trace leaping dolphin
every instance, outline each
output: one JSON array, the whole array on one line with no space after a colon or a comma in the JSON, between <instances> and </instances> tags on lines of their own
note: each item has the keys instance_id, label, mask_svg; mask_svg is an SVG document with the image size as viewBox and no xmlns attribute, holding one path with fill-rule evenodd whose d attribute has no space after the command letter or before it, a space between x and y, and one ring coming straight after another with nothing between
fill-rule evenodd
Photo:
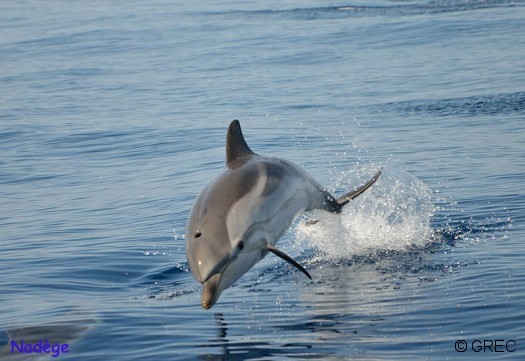
<instances>
[{"instance_id":1,"label":"leaping dolphin","mask_svg":"<svg viewBox=\"0 0 525 361\"><path fill-rule=\"evenodd\" d=\"M296 261L274 246L300 212L316 209L321 209L335 213L340 213L344 205L368 189L380 177L381 171L377 172L369 182L337 199L333 196L301 168L283 159L262 156L253 152L246 143L238 120L233 120L228 128L226 143L226 168L203 189L197 197L189 217L186 230L186 253L190 270L194 278L203 284L201 302L204 309L209 309L216 303L222 291L230 286L259 261L271 252L293 265L311 279L310 274Z\"/></svg>"}]
</instances>

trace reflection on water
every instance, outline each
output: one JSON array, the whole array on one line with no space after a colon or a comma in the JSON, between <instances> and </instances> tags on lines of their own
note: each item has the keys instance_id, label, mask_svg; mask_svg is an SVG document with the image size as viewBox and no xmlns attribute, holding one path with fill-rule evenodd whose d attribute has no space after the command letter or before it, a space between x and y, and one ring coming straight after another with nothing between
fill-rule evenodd
<instances>
[{"instance_id":1,"label":"reflection on water","mask_svg":"<svg viewBox=\"0 0 525 361\"><path fill-rule=\"evenodd\" d=\"M208 348L218 349L219 351L215 353L206 352L197 357L198 359L207 360L244 360L261 359L272 356L282 352L282 349L276 348L270 344L265 342L244 342L232 341L228 339L228 324L223 313L216 313L214 314L217 333L216 339L210 340L208 345L200 345L196 347L207 349Z\"/></svg>"},{"instance_id":2,"label":"reflection on water","mask_svg":"<svg viewBox=\"0 0 525 361\"><path fill-rule=\"evenodd\" d=\"M315 280L307 283L290 273L283 274L272 282L290 283L290 294L266 292L262 289L241 289L235 287L231 290L239 295L249 290L257 294L258 301L231 311L231 305L223 306L230 311L214 313L215 338L197 346L200 351L199 359L218 360L262 359L282 355L293 358L325 359L331 355L336 359L343 354L347 357L362 357L369 344L386 345L391 341L384 338L385 332L395 334L403 330L406 340L422 347L427 337L417 330L420 325L427 325L429 329L436 327L450 327L453 323L453 316L449 312L455 305L438 304L426 296L429 288L444 288L454 277L454 269L462 266L447 264L435 250L449 247L446 243L423 249L415 249L411 252L386 254L380 256L356 258L337 262L315 261L309 265ZM433 316L428 313L431 309L438 313ZM345 352L341 351L341 345L345 345ZM273 298L276 306L270 306Z\"/></svg>"},{"instance_id":3,"label":"reflection on water","mask_svg":"<svg viewBox=\"0 0 525 361\"><path fill-rule=\"evenodd\" d=\"M227 325L224 319L224 318L223 314L219 313L215 313L216 324L217 328L217 341L221 341L228 342L226 338L227 334Z\"/></svg>"}]
</instances>

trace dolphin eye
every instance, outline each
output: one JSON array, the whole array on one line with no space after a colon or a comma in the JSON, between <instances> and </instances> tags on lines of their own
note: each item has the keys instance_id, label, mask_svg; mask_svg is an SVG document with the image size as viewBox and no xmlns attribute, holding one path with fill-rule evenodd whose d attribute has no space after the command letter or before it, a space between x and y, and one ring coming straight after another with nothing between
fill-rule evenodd
<instances>
[{"instance_id":1,"label":"dolphin eye","mask_svg":"<svg viewBox=\"0 0 525 361\"><path fill-rule=\"evenodd\" d=\"M201 236L201 232L196 232L195 237L196 238L202 237Z\"/></svg>"},{"instance_id":2,"label":"dolphin eye","mask_svg":"<svg viewBox=\"0 0 525 361\"><path fill-rule=\"evenodd\" d=\"M238 244L237 246L240 251L242 251L244 247L244 242L241 240Z\"/></svg>"}]
</instances>

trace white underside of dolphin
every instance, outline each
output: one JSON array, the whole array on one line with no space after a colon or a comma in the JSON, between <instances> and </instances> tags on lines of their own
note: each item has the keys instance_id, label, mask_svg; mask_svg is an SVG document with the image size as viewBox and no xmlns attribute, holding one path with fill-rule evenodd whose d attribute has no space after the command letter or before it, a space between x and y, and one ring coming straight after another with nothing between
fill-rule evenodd
<instances>
[{"instance_id":1,"label":"white underside of dolphin","mask_svg":"<svg viewBox=\"0 0 525 361\"><path fill-rule=\"evenodd\" d=\"M282 159L261 156L251 151L245 141L238 121L234 120L230 125L227 133L226 150L226 168L202 190L198 196L189 217L186 232L186 251L189 267L196 280L203 284L201 303L205 309L211 308L217 301L222 291L230 286L267 254L271 252L291 263L311 279L309 273L297 262L274 246L298 215L306 210L321 209L335 213L340 213L344 205L370 187L378 178L381 172L377 172L369 182L348 194L336 199L300 167Z\"/></svg>"}]
</instances>

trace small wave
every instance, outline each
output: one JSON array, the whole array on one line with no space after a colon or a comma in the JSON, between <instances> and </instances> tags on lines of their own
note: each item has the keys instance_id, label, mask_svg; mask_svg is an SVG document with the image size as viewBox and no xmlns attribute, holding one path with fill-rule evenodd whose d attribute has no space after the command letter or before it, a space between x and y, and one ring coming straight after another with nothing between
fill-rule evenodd
<instances>
[{"instance_id":1,"label":"small wave","mask_svg":"<svg viewBox=\"0 0 525 361\"><path fill-rule=\"evenodd\" d=\"M387 169L383 173L378 181L369 190L346 206L341 215L329 214L325 212L316 212L312 215L319 221L314 224L308 221L301 222L296 229L296 239L300 242L304 242L318 252L317 256L323 259L333 260L348 259L362 255L373 255L387 251L401 251L416 247L421 247L436 241L435 233L431 225L431 220L435 210L432 192L422 181L410 174L399 170Z\"/></svg>"},{"instance_id":2,"label":"small wave","mask_svg":"<svg viewBox=\"0 0 525 361\"><path fill-rule=\"evenodd\" d=\"M220 12L211 12L210 15L219 15L253 17L281 17L302 20L335 19L354 17L373 16L399 16L446 13L449 12L468 11L491 8L524 6L523 0L464 0L441 0L426 2L416 3L405 5L384 6L380 5L375 6L349 5L305 8L277 9L237 10L232 10Z\"/></svg>"},{"instance_id":3,"label":"small wave","mask_svg":"<svg viewBox=\"0 0 525 361\"><path fill-rule=\"evenodd\" d=\"M187 266L185 262L182 262L174 266L170 265L163 268L152 272L143 276L138 282L146 284L154 282L160 282L169 280L172 281L180 277L183 277L184 274L187 274Z\"/></svg>"},{"instance_id":4,"label":"small wave","mask_svg":"<svg viewBox=\"0 0 525 361\"><path fill-rule=\"evenodd\" d=\"M436 233L443 242L451 246L456 246L457 242L477 243L492 240L504 239L508 237L514 221L509 210L505 208L489 214L470 216L468 210L451 208L455 205L450 205L451 209L443 209L434 220L434 228L437 229Z\"/></svg>"},{"instance_id":5,"label":"small wave","mask_svg":"<svg viewBox=\"0 0 525 361\"><path fill-rule=\"evenodd\" d=\"M142 298L143 299L148 299L160 301L172 300L180 297L188 295L192 295L201 291L196 287L188 287L186 288L171 289L169 288L161 288L154 290L150 291L149 293L145 294L140 297L133 297L136 299Z\"/></svg>"},{"instance_id":6,"label":"small wave","mask_svg":"<svg viewBox=\"0 0 525 361\"><path fill-rule=\"evenodd\" d=\"M525 92L517 92L513 93L509 93L490 95L463 97L432 100L433 99L382 104L371 106L371 110L382 112L387 112L396 111L404 115L422 115L445 116L465 115L469 116L511 114L525 112Z\"/></svg>"}]
</instances>

